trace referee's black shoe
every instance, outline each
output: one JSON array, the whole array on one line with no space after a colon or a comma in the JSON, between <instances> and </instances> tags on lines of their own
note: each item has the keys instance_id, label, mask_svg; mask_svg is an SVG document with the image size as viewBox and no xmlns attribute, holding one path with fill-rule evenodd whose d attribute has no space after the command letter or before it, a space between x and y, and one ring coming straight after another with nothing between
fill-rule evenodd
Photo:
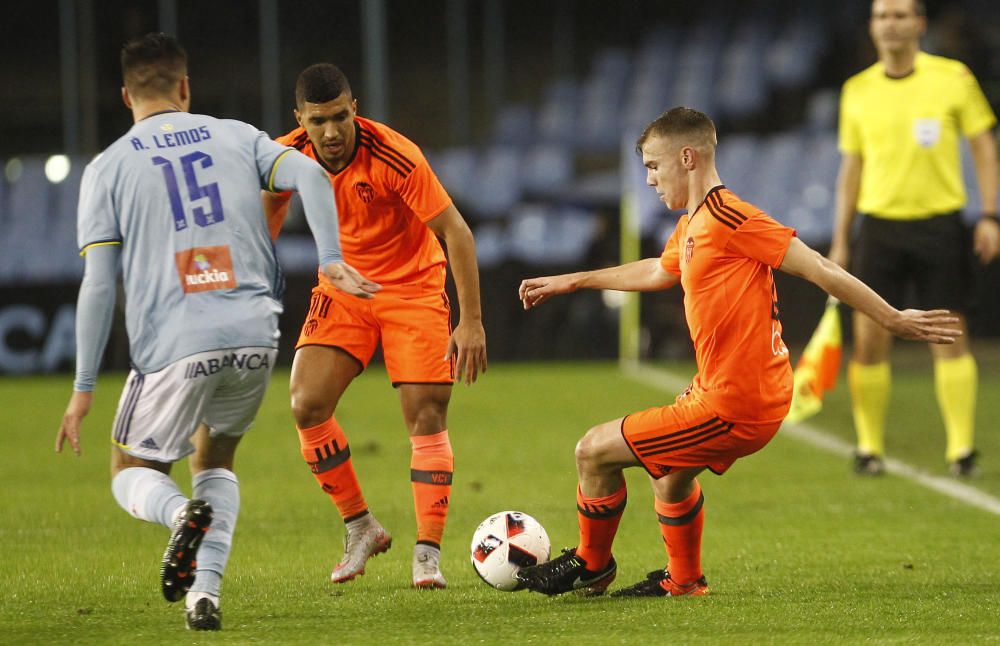
<instances>
[{"instance_id":1,"label":"referee's black shoe","mask_svg":"<svg viewBox=\"0 0 1000 646\"><path fill-rule=\"evenodd\" d=\"M883 475L885 467L881 457L877 455L865 454L855 452L853 459L853 470L857 475L866 476L878 476Z\"/></svg>"},{"instance_id":2,"label":"referee's black shoe","mask_svg":"<svg viewBox=\"0 0 1000 646\"><path fill-rule=\"evenodd\" d=\"M960 478L968 478L974 476L977 472L976 464L978 457L978 451L973 450L963 457L951 463L950 468L950 473L954 476Z\"/></svg>"},{"instance_id":3,"label":"referee's black shoe","mask_svg":"<svg viewBox=\"0 0 1000 646\"><path fill-rule=\"evenodd\" d=\"M212 522L213 512L211 506L205 500L190 500L176 521L162 560L161 571L161 586L164 597L171 602L179 601L187 593L194 581L195 576L197 551Z\"/></svg>"}]
</instances>

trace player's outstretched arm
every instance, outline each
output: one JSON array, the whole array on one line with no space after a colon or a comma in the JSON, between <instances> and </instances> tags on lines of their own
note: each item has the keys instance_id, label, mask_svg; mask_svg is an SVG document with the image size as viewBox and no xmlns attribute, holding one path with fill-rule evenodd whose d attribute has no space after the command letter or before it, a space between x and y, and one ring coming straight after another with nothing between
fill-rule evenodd
<instances>
[{"instance_id":1,"label":"player's outstretched arm","mask_svg":"<svg viewBox=\"0 0 1000 646\"><path fill-rule=\"evenodd\" d=\"M866 285L837 264L823 257L796 238L793 237L780 268L784 272L809 280L836 298L868 316L895 335L905 339L943 344L954 343L961 332L956 326L960 319L947 310L926 311L911 309L901 311L894 308Z\"/></svg>"},{"instance_id":2,"label":"player's outstretched arm","mask_svg":"<svg viewBox=\"0 0 1000 646\"><path fill-rule=\"evenodd\" d=\"M523 280L519 288L519 296L525 310L538 306L554 296L572 292L582 288L599 289L610 289L624 291L656 291L666 289L679 283L680 277L664 270L658 258L648 258L623 265L597 270L552 276L531 278Z\"/></svg>"}]
</instances>

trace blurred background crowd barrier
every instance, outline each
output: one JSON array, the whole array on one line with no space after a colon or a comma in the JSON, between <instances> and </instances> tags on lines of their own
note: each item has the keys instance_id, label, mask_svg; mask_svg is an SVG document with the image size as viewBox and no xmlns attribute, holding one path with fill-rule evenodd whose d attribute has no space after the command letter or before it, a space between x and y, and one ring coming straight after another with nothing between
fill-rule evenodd
<instances>
[{"instance_id":1,"label":"blurred background crowd barrier","mask_svg":"<svg viewBox=\"0 0 1000 646\"><path fill-rule=\"evenodd\" d=\"M608 358L618 356L618 297L612 293L580 293L525 315L515 295L521 277L618 263L622 194L633 196L644 255L658 255L676 220L649 189L633 144L646 123L671 106L686 105L708 113L719 127L719 171L728 187L790 226L808 243L824 252L832 231L834 188L839 159L836 131L840 84L876 58L867 36L868 1L714 0L699 3L493 0L191 1L46 0L16 5L0 26L2 48L0 134L0 374L63 370L72 367L74 303L83 265L76 248L75 211L83 166L132 125L119 97L118 51L125 40L156 29L177 35L189 52L194 111L249 121L276 136L293 129L293 87L299 69L324 60L340 65L352 82L360 114L386 122L418 143L475 232L482 278L484 311L491 359ZM1000 106L1000 12L994 0L929 1L928 50L965 61L975 73L996 111ZM299 210L294 209L276 248L289 279L281 356L287 363L315 276L315 252ZM679 292L644 300L641 349L647 358L676 358L690 355ZM803 342L817 321L825 295L800 281L781 277L779 286L786 336L792 344ZM1000 300L996 293L1000 269L978 270L969 320L976 336L1000 336ZM981 209L968 149L962 149L969 202L965 218L971 224ZM111 338L106 365L128 367L126 338L119 322Z\"/></svg>"}]
</instances>

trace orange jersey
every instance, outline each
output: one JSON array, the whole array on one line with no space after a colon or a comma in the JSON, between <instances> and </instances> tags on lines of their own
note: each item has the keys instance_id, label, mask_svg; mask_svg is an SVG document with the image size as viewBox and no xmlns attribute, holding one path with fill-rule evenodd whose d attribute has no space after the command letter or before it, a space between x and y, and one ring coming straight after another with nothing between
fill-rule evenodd
<instances>
[{"instance_id":1,"label":"orange jersey","mask_svg":"<svg viewBox=\"0 0 1000 646\"><path fill-rule=\"evenodd\" d=\"M437 178L417 145L383 124L355 116L356 137L354 154L347 166L338 172L329 174L339 214L340 237L344 260L368 278L386 287L418 287L422 291L444 291L446 258L436 237L426 224L451 204L451 199ZM291 146L319 162L319 157L305 130L300 127L277 139L279 143ZM287 199L281 207L268 214L272 237L276 238L287 211Z\"/></svg>"},{"instance_id":2,"label":"orange jersey","mask_svg":"<svg viewBox=\"0 0 1000 646\"><path fill-rule=\"evenodd\" d=\"M692 384L692 393L727 421L760 423L781 421L790 406L793 379L787 349L784 345L772 269L779 267L795 232L772 219L759 209L743 201L722 185L712 189L694 213L682 216L665 246L659 262L666 271L680 276L684 294L685 313L695 349L698 372Z\"/></svg>"}]
</instances>

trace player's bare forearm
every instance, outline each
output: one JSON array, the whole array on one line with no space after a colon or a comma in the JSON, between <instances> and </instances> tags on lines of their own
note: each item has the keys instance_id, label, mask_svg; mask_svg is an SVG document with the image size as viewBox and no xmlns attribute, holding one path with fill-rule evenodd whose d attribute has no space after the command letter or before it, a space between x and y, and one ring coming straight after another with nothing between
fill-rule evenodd
<instances>
[{"instance_id":1,"label":"player's bare forearm","mask_svg":"<svg viewBox=\"0 0 1000 646\"><path fill-rule=\"evenodd\" d=\"M658 258L649 258L622 265L595 270L552 276L524 279L519 288L519 297L526 310L541 304L553 296L572 292L582 288L593 289L610 289L622 291L656 291L666 289L679 283L679 277L664 270Z\"/></svg>"},{"instance_id":2,"label":"player's bare forearm","mask_svg":"<svg viewBox=\"0 0 1000 646\"><path fill-rule=\"evenodd\" d=\"M1000 181L1000 173L997 154L997 144L992 130L987 130L969 139L970 149L973 159L981 200L983 214L997 214L998 185Z\"/></svg>"},{"instance_id":3,"label":"player's bare forearm","mask_svg":"<svg viewBox=\"0 0 1000 646\"><path fill-rule=\"evenodd\" d=\"M1000 255L1000 223L997 219L998 175L998 165L996 143L992 131L988 130L970 139L970 146L974 162L982 204L981 218L976 224L973 234L973 250L983 264L990 263Z\"/></svg>"},{"instance_id":4,"label":"player's bare forearm","mask_svg":"<svg viewBox=\"0 0 1000 646\"><path fill-rule=\"evenodd\" d=\"M456 232L446 239L448 247L449 261L454 276L460 311L460 319L482 321L479 276L475 244L471 231L466 226L464 231Z\"/></svg>"},{"instance_id":5,"label":"player's bare forearm","mask_svg":"<svg viewBox=\"0 0 1000 646\"><path fill-rule=\"evenodd\" d=\"M474 238L467 224L454 206L450 205L439 215L428 223L434 233L444 240L448 249L449 262L454 277L459 304L459 322L452 334L445 359L455 357L457 379L468 384L475 382L479 374L487 370L486 338L482 321L478 265Z\"/></svg>"},{"instance_id":6,"label":"player's bare forearm","mask_svg":"<svg viewBox=\"0 0 1000 646\"><path fill-rule=\"evenodd\" d=\"M859 154L843 154L837 178L835 206L835 220L832 244L829 256L836 264L846 267L849 259L849 249L850 233L856 212L863 162Z\"/></svg>"},{"instance_id":7,"label":"player's bare forearm","mask_svg":"<svg viewBox=\"0 0 1000 646\"><path fill-rule=\"evenodd\" d=\"M870 288L836 263L822 256L797 239L793 237L780 268L784 272L809 280L835 298L870 317L885 329L902 338L937 343L953 343L962 332L955 326L959 321L958 317L946 310L923 311L919 310L897 310Z\"/></svg>"},{"instance_id":8,"label":"player's bare forearm","mask_svg":"<svg viewBox=\"0 0 1000 646\"><path fill-rule=\"evenodd\" d=\"M664 270L661 265L659 258L648 258L618 266L585 272L579 274L578 288L599 289L610 289L622 291L637 291L642 292L663 290L673 286L679 281L679 277Z\"/></svg>"}]
</instances>

